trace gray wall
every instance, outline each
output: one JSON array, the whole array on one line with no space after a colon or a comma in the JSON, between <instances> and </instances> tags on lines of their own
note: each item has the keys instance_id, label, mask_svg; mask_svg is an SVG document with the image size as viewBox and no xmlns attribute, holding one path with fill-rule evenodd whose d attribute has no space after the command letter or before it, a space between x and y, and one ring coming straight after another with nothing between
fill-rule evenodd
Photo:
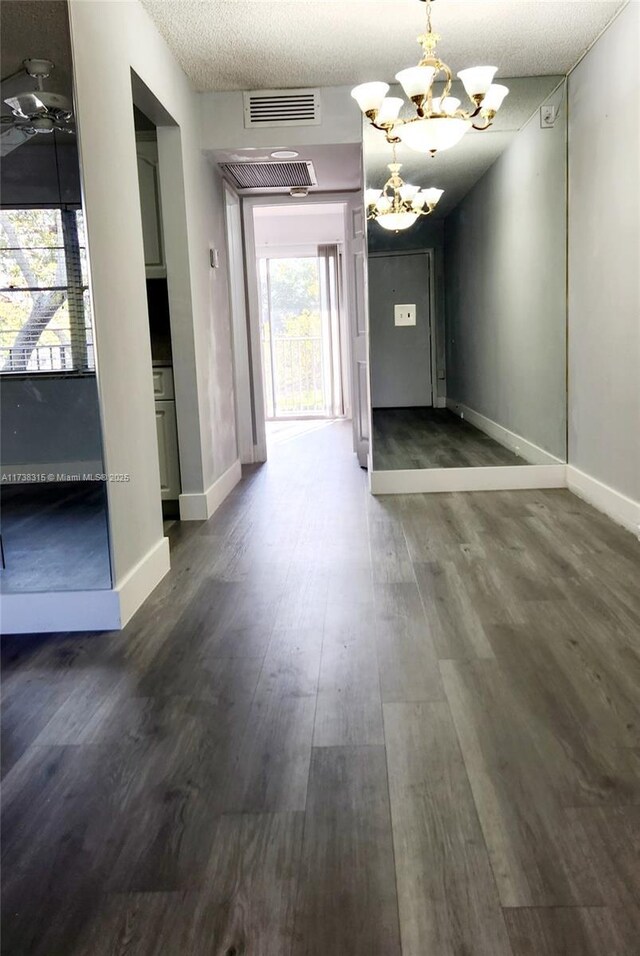
<instances>
[{"instance_id":1,"label":"gray wall","mask_svg":"<svg viewBox=\"0 0 640 956\"><path fill-rule=\"evenodd\" d=\"M445 398L445 320L444 299L445 295L444 276L444 221L429 216L422 218L408 230L396 234L384 229L373 222L368 222L367 237L368 252L400 252L432 249L434 253L435 330L435 343L437 374L437 380L434 384L434 396ZM371 344L371 381L372 393L376 393L376 384L373 371L374 367L388 378L393 369L385 367L385 354L374 354L374 346ZM373 267L374 258L369 264L369 270ZM394 372L398 371L394 365Z\"/></svg>"},{"instance_id":2,"label":"gray wall","mask_svg":"<svg viewBox=\"0 0 640 956\"><path fill-rule=\"evenodd\" d=\"M636 3L629 4L569 77L569 464L625 495L640 502L640 185L639 78L638 37L640 33L640 12Z\"/></svg>"},{"instance_id":3,"label":"gray wall","mask_svg":"<svg viewBox=\"0 0 640 956\"><path fill-rule=\"evenodd\" d=\"M428 406L432 405L431 380L431 362L429 310L429 261L426 253L407 252L399 255L375 256L369 258L369 327L371 375L371 400L373 408L391 408ZM416 306L416 326L396 327L394 319L394 305L413 302Z\"/></svg>"},{"instance_id":4,"label":"gray wall","mask_svg":"<svg viewBox=\"0 0 640 956\"><path fill-rule=\"evenodd\" d=\"M553 129L541 129L537 112L507 149L445 221L445 284L447 395L563 460L566 454L566 110L563 87L547 101L560 103L560 114Z\"/></svg>"},{"instance_id":5,"label":"gray wall","mask_svg":"<svg viewBox=\"0 0 640 956\"><path fill-rule=\"evenodd\" d=\"M95 376L83 376L55 377L47 375L36 375L29 377L3 377L0 382L0 399L2 411L0 418L0 466L3 472L17 465L63 465L81 462L93 463L102 461L98 396Z\"/></svg>"}]
</instances>

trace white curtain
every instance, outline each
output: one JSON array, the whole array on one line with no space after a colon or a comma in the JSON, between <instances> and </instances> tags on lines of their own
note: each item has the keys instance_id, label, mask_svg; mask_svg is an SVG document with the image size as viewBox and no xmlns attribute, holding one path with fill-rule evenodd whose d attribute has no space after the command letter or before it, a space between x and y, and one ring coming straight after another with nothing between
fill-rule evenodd
<instances>
[{"instance_id":1,"label":"white curtain","mask_svg":"<svg viewBox=\"0 0 640 956\"><path fill-rule=\"evenodd\" d=\"M340 247L336 244L323 244L318 246L319 275L320 279L320 301L322 320L323 365L324 391L327 406L326 413L328 417L339 417L345 414L342 366L342 356L344 345L342 341L342 295L341 280L342 272Z\"/></svg>"}]
</instances>

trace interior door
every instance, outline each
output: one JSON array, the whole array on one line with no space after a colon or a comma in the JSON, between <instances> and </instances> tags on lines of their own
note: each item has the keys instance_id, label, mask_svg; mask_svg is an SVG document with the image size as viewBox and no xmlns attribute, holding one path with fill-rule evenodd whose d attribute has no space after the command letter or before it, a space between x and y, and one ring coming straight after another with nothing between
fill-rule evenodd
<instances>
[{"instance_id":1,"label":"interior door","mask_svg":"<svg viewBox=\"0 0 640 956\"><path fill-rule=\"evenodd\" d=\"M359 195L346 206L348 218L347 230L348 248L347 252L351 326L352 406L353 441L354 449L361 467L368 468L370 425L370 411L368 361L367 273L367 259L366 226L362 197Z\"/></svg>"},{"instance_id":2,"label":"interior door","mask_svg":"<svg viewBox=\"0 0 640 956\"><path fill-rule=\"evenodd\" d=\"M373 254L369 263L369 322L371 377L371 400L373 408L423 407L433 405L431 335L429 255L424 250L413 253L391 254ZM414 306L415 318L407 321L404 311L396 317L396 305Z\"/></svg>"}]
</instances>

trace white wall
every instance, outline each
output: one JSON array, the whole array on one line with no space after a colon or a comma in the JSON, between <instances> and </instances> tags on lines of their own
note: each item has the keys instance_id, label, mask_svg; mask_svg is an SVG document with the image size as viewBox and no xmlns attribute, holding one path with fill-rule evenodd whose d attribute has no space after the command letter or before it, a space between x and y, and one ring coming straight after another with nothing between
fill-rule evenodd
<instances>
[{"instance_id":1,"label":"white wall","mask_svg":"<svg viewBox=\"0 0 640 956\"><path fill-rule=\"evenodd\" d=\"M131 474L128 485L109 485L109 505L115 582L123 582L147 555L157 554L163 539L149 337L130 72L134 70L180 127L179 139L167 143L168 153L179 156L184 174L184 212L188 275L181 283L182 304L178 337L183 337L195 360L189 371L195 391L187 424L180 420L185 441L197 434L194 474L187 476L190 488L201 493L236 459L226 268L211 274L208 261L210 241L223 250L221 187L201 152L199 100L140 3L70 0L70 13L77 112L96 332L98 368L106 470ZM166 563L156 562L157 574L166 571ZM147 577L144 587L148 590L156 583Z\"/></svg>"},{"instance_id":2,"label":"white wall","mask_svg":"<svg viewBox=\"0 0 640 956\"><path fill-rule=\"evenodd\" d=\"M347 143L360 143L362 139L362 115L355 102L350 96L351 86L323 87L320 92L321 112L321 124L314 126L294 126L282 128L246 129L244 125L244 108L242 91L202 93L203 146L208 149L223 149L249 147L272 147L278 143L285 144L289 147Z\"/></svg>"},{"instance_id":3,"label":"white wall","mask_svg":"<svg viewBox=\"0 0 640 956\"><path fill-rule=\"evenodd\" d=\"M282 206L270 207L256 207L254 214L254 233L257 256L265 256L278 254L278 250L284 250L285 254L301 255L308 254L314 255L318 245L324 243L338 243L344 241L344 211L341 205L334 206L328 205L325 212L310 212L307 205L304 212L301 208L292 208L288 214L282 210Z\"/></svg>"},{"instance_id":4,"label":"white wall","mask_svg":"<svg viewBox=\"0 0 640 956\"><path fill-rule=\"evenodd\" d=\"M640 8L634 1L627 6L569 77L569 465L636 502L640 501L640 113Z\"/></svg>"},{"instance_id":5,"label":"white wall","mask_svg":"<svg viewBox=\"0 0 640 956\"><path fill-rule=\"evenodd\" d=\"M541 130L537 112L445 221L445 262L447 365L447 399L466 407L564 461L566 453L566 105L564 85L546 101L560 107L554 128Z\"/></svg>"}]
</instances>

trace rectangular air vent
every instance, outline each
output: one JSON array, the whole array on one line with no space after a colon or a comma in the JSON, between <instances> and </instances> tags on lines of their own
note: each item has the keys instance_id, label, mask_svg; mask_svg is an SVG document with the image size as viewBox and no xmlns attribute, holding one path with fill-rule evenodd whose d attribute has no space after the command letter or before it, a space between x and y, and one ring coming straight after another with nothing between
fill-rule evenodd
<instances>
[{"instance_id":1,"label":"rectangular air vent","mask_svg":"<svg viewBox=\"0 0 640 956\"><path fill-rule=\"evenodd\" d=\"M244 100L244 128L268 127L310 126L320 125L320 89L296 89L294 90L274 90L245 92L243 96Z\"/></svg>"},{"instance_id":2,"label":"rectangular air vent","mask_svg":"<svg viewBox=\"0 0 640 956\"><path fill-rule=\"evenodd\" d=\"M224 163L220 164L220 168L223 172L239 190L257 190L262 191L276 189L288 189L295 186L316 186L317 182L312 162L308 161L280 162L256 162Z\"/></svg>"}]
</instances>

